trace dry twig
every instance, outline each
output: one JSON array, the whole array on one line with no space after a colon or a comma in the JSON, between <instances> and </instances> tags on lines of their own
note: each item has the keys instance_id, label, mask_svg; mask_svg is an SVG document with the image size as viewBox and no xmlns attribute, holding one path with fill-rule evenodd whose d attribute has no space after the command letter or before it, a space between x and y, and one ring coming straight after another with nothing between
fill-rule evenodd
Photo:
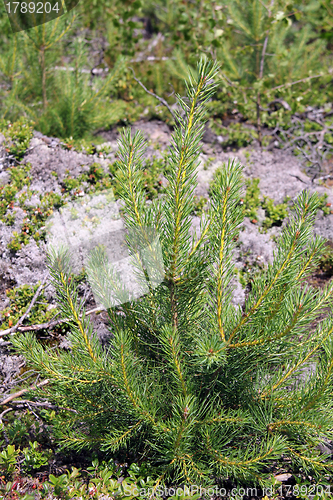
<instances>
[{"instance_id":1,"label":"dry twig","mask_svg":"<svg viewBox=\"0 0 333 500\"><path fill-rule=\"evenodd\" d=\"M6 413L7 414L9 412L14 410L14 408L9 408L5 410L0 414L0 424L4 423L2 421L2 420Z\"/></svg>"},{"instance_id":2,"label":"dry twig","mask_svg":"<svg viewBox=\"0 0 333 500\"><path fill-rule=\"evenodd\" d=\"M2 335L0 335L1 336L5 334L13 334L20 326L26 318L27 317L38 298L46 282L47 278L47 276L45 276L41 284L38 288L27 309L25 312L14 326L4 331L7 333L2 333Z\"/></svg>"},{"instance_id":3,"label":"dry twig","mask_svg":"<svg viewBox=\"0 0 333 500\"><path fill-rule=\"evenodd\" d=\"M40 324L30 325L24 326L20 326L14 325L16 326L5 330L0 333L0 337L13 333L13 328L15 328L14 332L15 331L23 332L28 331L36 331L53 327L59 324L68 322L70 318L63 318L65 319L51 320L50 321ZM85 316L87 316L93 313L102 311L104 309L102 308L95 308L93 309L85 312ZM82 315L79 316L82 317Z\"/></svg>"},{"instance_id":4,"label":"dry twig","mask_svg":"<svg viewBox=\"0 0 333 500\"><path fill-rule=\"evenodd\" d=\"M136 82L145 90L145 92L159 100L163 105L167 107L173 118L176 123L179 121L171 108L165 99L148 90L140 80L136 78L134 70L132 68L128 68L131 69L133 73L133 77Z\"/></svg>"},{"instance_id":5,"label":"dry twig","mask_svg":"<svg viewBox=\"0 0 333 500\"><path fill-rule=\"evenodd\" d=\"M4 405L15 399L19 397L26 392L37 389L37 388L42 387L48 384L49 382L49 380L47 379L37 384L25 389L23 389L11 395L4 400L0 402L0 405Z\"/></svg>"}]
</instances>

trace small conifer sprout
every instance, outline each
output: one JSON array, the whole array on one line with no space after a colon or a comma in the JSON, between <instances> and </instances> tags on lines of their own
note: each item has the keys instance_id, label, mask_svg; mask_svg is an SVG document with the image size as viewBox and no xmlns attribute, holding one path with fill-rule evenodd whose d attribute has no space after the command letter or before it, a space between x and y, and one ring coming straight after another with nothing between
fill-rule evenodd
<instances>
[{"instance_id":1,"label":"small conifer sprout","mask_svg":"<svg viewBox=\"0 0 333 500\"><path fill-rule=\"evenodd\" d=\"M110 320L110 337L107 349L102 347L79 299L77 285L70 278L69 256L65 253L49 254L49 269L61 312L69 321L72 331L68 334L71 350L51 349L41 346L32 333L16 336L13 341L17 351L25 356L29 365L51 382L38 393L62 408L55 416L54 431L63 448L103 450L108 457L129 450L136 461L149 460L156 472L156 485L181 483L206 485L223 478L256 483L270 476L269 468L286 457L291 460L291 468L315 475L332 470L332 461L319 451L318 445L332 437L333 322L330 314L322 321L323 311L332 306L333 281L321 290L313 289L305 280L315 269L324 251L324 239L311 233L319 203L317 194L301 193L294 205L294 210L278 241L273 262L256 279L243 307L233 305L233 251L243 215L240 199L244 196L241 164L234 160L225 164L211 192L208 211L202 215L199 235L191 235L191 222L201 141L204 129L205 105L216 90L218 66L203 59L198 63L196 80L192 75L187 84L187 98L177 97L181 108L169 153L169 168L167 193L147 205L139 172L145 145L142 133L123 132L120 142L119 167L122 173L124 211L122 215L127 230L150 227L158 234L162 250L165 276L162 282L137 300L108 308Z\"/></svg>"}]
</instances>

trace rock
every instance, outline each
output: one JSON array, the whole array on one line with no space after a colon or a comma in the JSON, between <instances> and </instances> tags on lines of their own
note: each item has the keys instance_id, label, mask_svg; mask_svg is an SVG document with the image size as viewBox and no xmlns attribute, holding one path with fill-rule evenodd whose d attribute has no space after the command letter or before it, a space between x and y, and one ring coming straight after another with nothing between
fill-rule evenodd
<instances>
[{"instance_id":1,"label":"rock","mask_svg":"<svg viewBox=\"0 0 333 500\"><path fill-rule=\"evenodd\" d=\"M257 226L253 224L246 218L243 225L244 230L240 232L239 237L240 248L243 253L246 253L251 265L252 263L260 257L260 261L265 265L273 261L273 252L276 246L271 238L269 233L263 234L259 233Z\"/></svg>"},{"instance_id":2,"label":"rock","mask_svg":"<svg viewBox=\"0 0 333 500\"><path fill-rule=\"evenodd\" d=\"M18 356L6 353L6 348L0 346L0 395L4 393L6 389L7 389L11 386L7 385L16 377L20 374L20 369L25 365L24 356Z\"/></svg>"},{"instance_id":3,"label":"rock","mask_svg":"<svg viewBox=\"0 0 333 500\"><path fill-rule=\"evenodd\" d=\"M208 125L207 123L205 126L205 128L202 141L205 143L213 144L214 143L217 141L218 141L218 137L211 129Z\"/></svg>"},{"instance_id":4,"label":"rock","mask_svg":"<svg viewBox=\"0 0 333 500\"><path fill-rule=\"evenodd\" d=\"M333 214L329 215L324 215L324 214L321 209L320 211L319 209L316 221L313 229L314 233L320 235L325 238L329 240L333 241Z\"/></svg>"},{"instance_id":5,"label":"rock","mask_svg":"<svg viewBox=\"0 0 333 500\"><path fill-rule=\"evenodd\" d=\"M320 444L317 447L321 453L326 454L332 456L333 452L333 442L327 439Z\"/></svg>"},{"instance_id":6,"label":"rock","mask_svg":"<svg viewBox=\"0 0 333 500\"><path fill-rule=\"evenodd\" d=\"M0 186L8 184L10 181L10 177L9 172L5 171L1 172L0 173Z\"/></svg>"},{"instance_id":7,"label":"rock","mask_svg":"<svg viewBox=\"0 0 333 500\"><path fill-rule=\"evenodd\" d=\"M274 476L274 477L277 481L284 482L289 480L292 476L292 474L286 473L282 473L284 474L279 474Z\"/></svg>"}]
</instances>

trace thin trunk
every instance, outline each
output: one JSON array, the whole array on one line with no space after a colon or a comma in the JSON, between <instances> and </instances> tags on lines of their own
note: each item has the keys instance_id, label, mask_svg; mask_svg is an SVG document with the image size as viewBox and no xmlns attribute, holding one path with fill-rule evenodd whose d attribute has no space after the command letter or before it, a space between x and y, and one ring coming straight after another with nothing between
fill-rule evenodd
<instances>
[{"instance_id":1,"label":"thin trunk","mask_svg":"<svg viewBox=\"0 0 333 500\"><path fill-rule=\"evenodd\" d=\"M42 82L43 102L43 107L45 111L47 107L47 103L46 84L46 76L45 57L45 48L43 45L40 50L41 50L41 57L42 77Z\"/></svg>"},{"instance_id":2,"label":"thin trunk","mask_svg":"<svg viewBox=\"0 0 333 500\"><path fill-rule=\"evenodd\" d=\"M258 90L257 97L256 105L257 113L257 126L258 138L260 149L262 146L262 140L261 117L261 95L260 90ZM260 69L258 64L259 60L257 57L257 72L259 69L259 74L257 73L260 80L262 80L264 73L264 66L265 56L267 48L269 33L269 28L266 32L266 36L264 42L261 56L260 65ZM268 12L268 16L270 19L272 14L271 10L274 4L274 0L271 1ZM260 54L257 52L257 56Z\"/></svg>"},{"instance_id":3,"label":"thin trunk","mask_svg":"<svg viewBox=\"0 0 333 500\"><path fill-rule=\"evenodd\" d=\"M260 115L261 107L261 95L260 90L258 90L257 97L257 101L256 105L257 109L257 125L258 139L260 147L261 149L262 145L262 140L261 119L261 113ZM260 66L259 76L259 80L262 80L263 77L264 67L265 54L267 49L269 31L268 30L264 41L261 57Z\"/></svg>"},{"instance_id":4,"label":"thin trunk","mask_svg":"<svg viewBox=\"0 0 333 500\"><path fill-rule=\"evenodd\" d=\"M261 95L259 91L258 90L257 97L256 107L257 109L257 126L258 140L260 148L262 147L262 140L261 121L260 107L261 99Z\"/></svg>"}]
</instances>

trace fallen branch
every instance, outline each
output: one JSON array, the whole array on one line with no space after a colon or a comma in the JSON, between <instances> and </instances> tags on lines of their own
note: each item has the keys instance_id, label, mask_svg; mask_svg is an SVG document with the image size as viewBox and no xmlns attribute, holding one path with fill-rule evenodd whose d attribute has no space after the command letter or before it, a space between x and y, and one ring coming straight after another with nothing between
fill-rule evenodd
<instances>
[{"instance_id":1,"label":"fallen branch","mask_svg":"<svg viewBox=\"0 0 333 500\"><path fill-rule=\"evenodd\" d=\"M319 75L315 75L304 78L293 82L289 82L275 87L267 90L263 92L265 93L271 91L272 91L285 87L289 87L296 84L305 82L314 78L317 78L325 76L326 75L320 74Z\"/></svg>"},{"instance_id":2,"label":"fallen branch","mask_svg":"<svg viewBox=\"0 0 333 500\"><path fill-rule=\"evenodd\" d=\"M29 370L23 374L26 375L24 378L19 377L13 380L13 381L6 384L7 388L9 386L17 386L29 378L30 378L35 375L37 375L37 373L33 370ZM24 362L23 367L25 364Z\"/></svg>"},{"instance_id":3,"label":"fallen branch","mask_svg":"<svg viewBox=\"0 0 333 500\"><path fill-rule=\"evenodd\" d=\"M4 331L6 333L2 333L0 336L2 336L6 334L13 334L20 326L26 318L30 312L41 292L44 286L47 279L47 275L43 280L41 284L38 288L27 309L25 312L14 326Z\"/></svg>"},{"instance_id":4,"label":"fallen branch","mask_svg":"<svg viewBox=\"0 0 333 500\"><path fill-rule=\"evenodd\" d=\"M11 405L12 404L18 404L16 405L25 404L30 404L36 406L47 407L51 407L56 408L56 405L51 404L53 403L45 402L36 402L28 400L20 400L16 401L12 401Z\"/></svg>"},{"instance_id":5,"label":"fallen branch","mask_svg":"<svg viewBox=\"0 0 333 500\"><path fill-rule=\"evenodd\" d=\"M110 71L109 67L103 68L97 68L95 67L90 70L84 68L78 69L74 67L70 66L54 66L53 70L62 71L77 72L83 74L101 75ZM174 59L176 58L171 58L163 56L164 57L146 56L148 57L139 57L129 60L130 63L142 62L149 61L147 62L160 61L165 61L170 59Z\"/></svg>"},{"instance_id":6,"label":"fallen branch","mask_svg":"<svg viewBox=\"0 0 333 500\"><path fill-rule=\"evenodd\" d=\"M291 176L295 178L301 182L307 185L308 185L310 184L300 178L299 176L291 174L288 174Z\"/></svg>"},{"instance_id":7,"label":"fallen branch","mask_svg":"<svg viewBox=\"0 0 333 500\"><path fill-rule=\"evenodd\" d=\"M39 407L43 407L51 409L60 410L64 410L72 412L77 414L78 413L76 410L69 408L60 407L51 403L47 402L38 402L27 400L19 400L17 401L12 401L11 405L12 404L15 404L19 406L21 405L24 406L30 406L30 405Z\"/></svg>"},{"instance_id":8,"label":"fallen branch","mask_svg":"<svg viewBox=\"0 0 333 500\"><path fill-rule=\"evenodd\" d=\"M128 68L133 72L133 77L136 82L145 90L145 92L159 100L164 106L166 106L176 123L178 120L176 116L171 108L165 99L148 90L140 80L136 78L134 70L132 68Z\"/></svg>"},{"instance_id":9,"label":"fallen branch","mask_svg":"<svg viewBox=\"0 0 333 500\"><path fill-rule=\"evenodd\" d=\"M172 59L176 59L174 57L170 58L165 56L160 57L150 56L145 57L143 56L144 57L139 57L130 60L131 63L134 62L154 61L164 61Z\"/></svg>"},{"instance_id":10,"label":"fallen branch","mask_svg":"<svg viewBox=\"0 0 333 500\"><path fill-rule=\"evenodd\" d=\"M59 324L68 322L70 318L63 318L65 319L51 320L49 320L51 321L40 324L30 325L24 326L20 326L14 325L16 326L5 330L0 333L0 338L3 336L13 333L13 328L15 328L14 332L15 331L23 332L30 331L36 331L53 327ZM85 313L85 317L93 313L98 312L99 312L105 309L102 308L95 308L91 310L90 310ZM82 317L82 315L79 316Z\"/></svg>"},{"instance_id":11,"label":"fallen branch","mask_svg":"<svg viewBox=\"0 0 333 500\"><path fill-rule=\"evenodd\" d=\"M9 408L5 410L0 414L0 424L4 423L2 421L2 420L6 413L7 413L14 410L14 408Z\"/></svg>"},{"instance_id":12,"label":"fallen branch","mask_svg":"<svg viewBox=\"0 0 333 500\"><path fill-rule=\"evenodd\" d=\"M4 405L13 400L19 397L23 394L31 390L34 390L40 387L42 387L46 385L50 382L48 379L45 380L35 385L25 389L23 389L11 395L7 398L4 400L0 402L0 405Z\"/></svg>"},{"instance_id":13,"label":"fallen branch","mask_svg":"<svg viewBox=\"0 0 333 500\"><path fill-rule=\"evenodd\" d=\"M270 108L271 105L277 103L281 104L281 106L285 109L289 111L291 111L291 107L290 106L285 100L276 98L278 99L275 99L269 103L268 102L268 107ZM271 109L268 109L264 111L271 111Z\"/></svg>"}]
</instances>

